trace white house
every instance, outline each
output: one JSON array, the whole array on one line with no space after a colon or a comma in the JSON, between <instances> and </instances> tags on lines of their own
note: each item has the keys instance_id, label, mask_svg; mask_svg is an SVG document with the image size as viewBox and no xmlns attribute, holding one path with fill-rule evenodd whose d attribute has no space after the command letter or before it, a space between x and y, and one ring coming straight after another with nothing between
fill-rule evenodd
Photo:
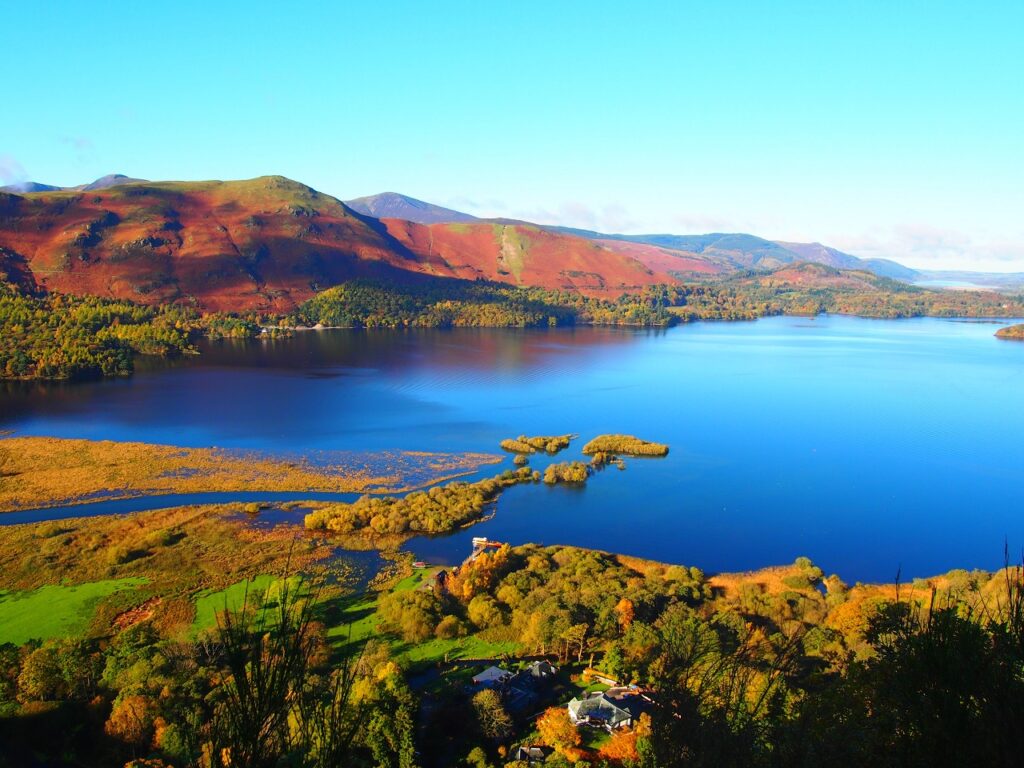
<instances>
[{"instance_id":1,"label":"white house","mask_svg":"<svg viewBox=\"0 0 1024 768\"><path fill-rule=\"evenodd\" d=\"M585 693L582 698L573 698L567 705L569 717L572 723L578 726L587 725L606 728L609 732L619 728L631 726L634 717L631 712L619 706L610 698L601 692Z\"/></svg>"}]
</instances>

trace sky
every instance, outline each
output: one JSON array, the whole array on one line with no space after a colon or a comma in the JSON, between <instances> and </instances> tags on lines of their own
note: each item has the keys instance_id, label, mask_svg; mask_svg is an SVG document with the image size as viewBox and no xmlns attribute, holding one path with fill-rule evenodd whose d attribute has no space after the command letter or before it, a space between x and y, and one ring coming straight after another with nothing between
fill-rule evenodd
<instances>
[{"instance_id":1,"label":"sky","mask_svg":"<svg viewBox=\"0 0 1024 768\"><path fill-rule=\"evenodd\" d=\"M4 72L0 98L0 184L26 180L72 186L114 171L152 180L234 179L279 173L343 199L392 190L472 213L626 233L744 231L773 239L822 242L863 257L888 257L917 268L1024 271L1024 2L891 2L736 2L464 1L391 0L385 3L77 2L0 0Z\"/></svg>"}]
</instances>

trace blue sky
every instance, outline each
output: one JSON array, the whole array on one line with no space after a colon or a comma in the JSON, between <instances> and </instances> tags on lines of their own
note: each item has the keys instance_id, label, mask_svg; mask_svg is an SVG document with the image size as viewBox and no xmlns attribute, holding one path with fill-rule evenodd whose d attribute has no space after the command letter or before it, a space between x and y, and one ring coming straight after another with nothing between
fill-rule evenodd
<instances>
[{"instance_id":1,"label":"blue sky","mask_svg":"<svg viewBox=\"0 0 1024 768\"><path fill-rule=\"evenodd\" d=\"M777 239L818 240L864 256L888 256L918 267L1024 270L1024 2L907 2L425 2L351 3L31 2L0 0L0 23L4 28L0 175L4 183L28 179L70 186L114 171L151 179L245 178L283 173L343 199L390 189L483 215L502 215L616 231L748 231Z\"/></svg>"}]
</instances>

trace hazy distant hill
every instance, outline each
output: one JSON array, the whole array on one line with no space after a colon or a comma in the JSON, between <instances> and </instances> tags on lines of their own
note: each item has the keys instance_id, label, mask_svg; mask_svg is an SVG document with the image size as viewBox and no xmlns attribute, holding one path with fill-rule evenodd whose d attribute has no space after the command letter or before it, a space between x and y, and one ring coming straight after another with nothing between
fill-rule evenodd
<instances>
[{"instance_id":1,"label":"hazy distant hill","mask_svg":"<svg viewBox=\"0 0 1024 768\"><path fill-rule=\"evenodd\" d=\"M53 191L63 189L60 187L29 181L4 186L0 186L0 191L4 192L19 193L33 193L38 192Z\"/></svg>"},{"instance_id":2,"label":"hazy distant hill","mask_svg":"<svg viewBox=\"0 0 1024 768\"><path fill-rule=\"evenodd\" d=\"M89 191L104 189L114 186L137 182L141 182L146 180L131 177L121 174L108 174L92 182L71 187L63 187L33 182L24 182L0 187L0 191L22 194L68 190Z\"/></svg>"},{"instance_id":3,"label":"hazy distant hill","mask_svg":"<svg viewBox=\"0 0 1024 768\"><path fill-rule=\"evenodd\" d=\"M816 263L841 269L866 270L883 277L906 281L914 281L919 272L892 261L881 259L863 259L818 243L799 243L769 240L745 233L713 233L698 235L652 234L631 235L609 234L564 227L550 227L555 230L604 241L615 240L656 246L690 258L700 258L727 268L768 270L798 262Z\"/></svg>"},{"instance_id":4,"label":"hazy distant hill","mask_svg":"<svg viewBox=\"0 0 1024 768\"><path fill-rule=\"evenodd\" d=\"M464 213L439 206L394 192L387 192L345 201L347 206L359 213L377 218L396 218L423 224L472 222L477 221L477 217Z\"/></svg>"},{"instance_id":5,"label":"hazy distant hill","mask_svg":"<svg viewBox=\"0 0 1024 768\"><path fill-rule=\"evenodd\" d=\"M84 191L91 191L105 189L115 186L126 184L146 181L146 180L127 176L122 174L108 174L90 183L71 188Z\"/></svg>"},{"instance_id":6,"label":"hazy distant hill","mask_svg":"<svg viewBox=\"0 0 1024 768\"><path fill-rule=\"evenodd\" d=\"M863 259L816 242L811 244L776 241L777 244L796 254L803 261L828 265L842 269L867 270L881 276L904 281L914 281L919 275L918 271L888 259Z\"/></svg>"}]
</instances>

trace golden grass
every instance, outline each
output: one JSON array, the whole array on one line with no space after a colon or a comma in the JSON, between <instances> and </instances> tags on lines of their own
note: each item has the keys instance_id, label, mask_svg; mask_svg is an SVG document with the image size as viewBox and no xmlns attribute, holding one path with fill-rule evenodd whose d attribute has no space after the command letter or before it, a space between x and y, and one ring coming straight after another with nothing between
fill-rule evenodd
<instances>
[{"instance_id":1,"label":"golden grass","mask_svg":"<svg viewBox=\"0 0 1024 768\"><path fill-rule=\"evenodd\" d=\"M117 626L148 618L169 634L189 628L194 618L193 595L203 590L218 590L262 574L281 574L303 570L330 555L334 545L306 536L290 525L261 530L247 525L241 518L242 504L169 509L130 515L75 519L7 527L0 538L0 590L31 590L47 584L80 584L139 576L148 580L147 585L114 594L99 603L91 631L102 634Z\"/></svg>"},{"instance_id":2,"label":"golden grass","mask_svg":"<svg viewBox=\"0 0 1024 768\"><path fill-rule=\"evenodd\" d=\"M708 582L716 592L727 599L738 598L745 586L755 585L761 594L778 594L789 591L794 591L792 587L785 584L784 579L799 575L804 572L802 568L794 564L789 565L768 567L755 571L740 573L722 573L709 577Z\"/></svg>"},{"instance_id":3,"label":"golden grass","mask_svg":"<svg viewBox=\"0 0 1024 768\"><path fill-rule=\"evenodd\" d=\"M4 459L0 477L0 511L60 505L132 495L224 491L365 492L369 490L394 491L405 490L457 476L502 459L488 454L453 454L406 452L368 454L334 454L320 464L305 459L287 460L257 453L244 453L211 448L186 448L130 442L93 441L44 437L8 437L0 441Z\"/></svg>"}]
</instances>

